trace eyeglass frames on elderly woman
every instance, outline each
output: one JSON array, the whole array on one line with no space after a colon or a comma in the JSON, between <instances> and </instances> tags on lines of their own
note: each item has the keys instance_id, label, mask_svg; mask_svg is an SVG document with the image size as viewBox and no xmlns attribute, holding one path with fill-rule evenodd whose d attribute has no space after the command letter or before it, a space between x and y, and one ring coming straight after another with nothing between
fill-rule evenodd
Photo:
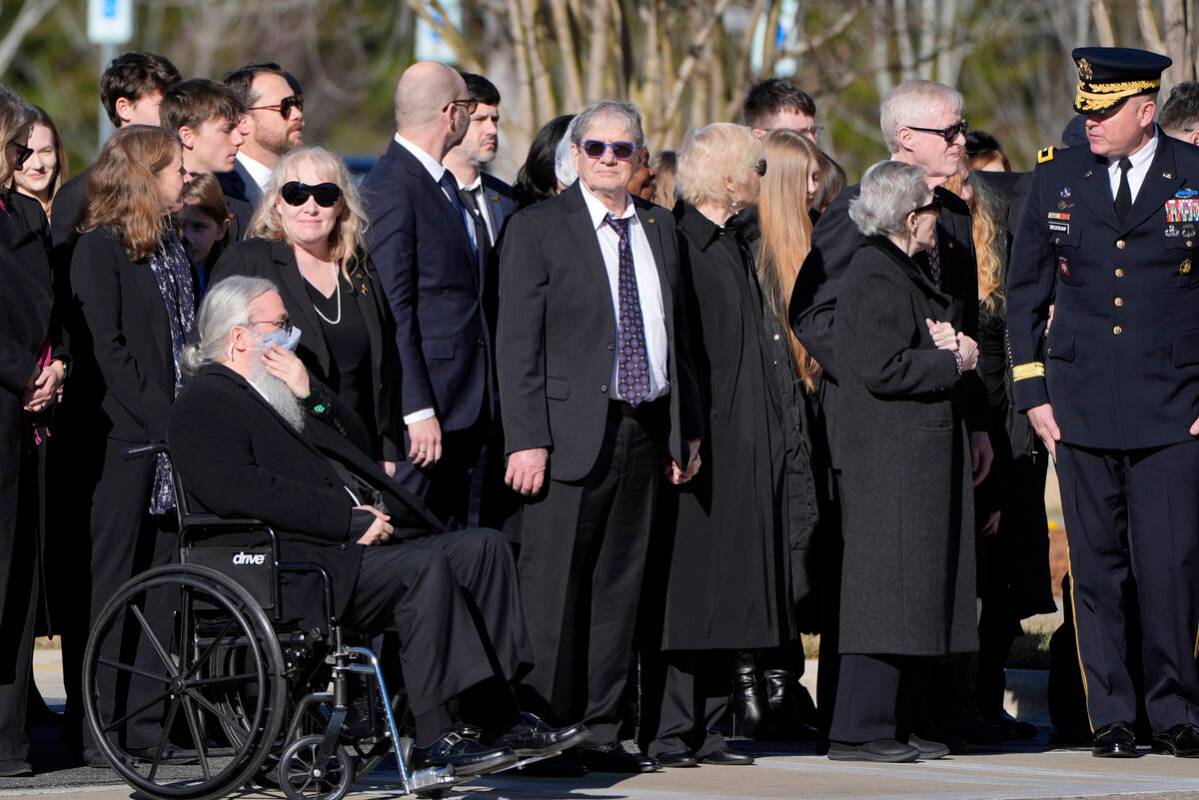
<instances>
[{"instance_id":1,"label":"eyeglass frames on elderly woman","mask_svg":"<svg viewBox=\"0 0 1199 800\"><path fill-rule=\"evenodd\" d=\"M912 213L917 214L927 211L939 212L942 207L942 202L940 198L934 195L929 203L919 206L914 209Z\"/></svg>"},{"instance_id":2,"label":"eyeglass frames on elderly woman","mask_svg":"<svg viewBox=\"0 0 1199 800\"><path fill-rule=\"evenodd\" d=\"M955 124L942 129L927 128L908 125L902 126L911 130L933 134L940 136L948 143L952 143L959 135L963 135L968 132L969 126L966 120L963 119Z\"/></svg>"},{"instance_id":3,"label":"eyeglass frames on elderly woman","mask_svg":"<svg viewBox=\"0 0 1199 800\"><path fill-rule=\"evenodd\" d=\"M332 207L342 197L342 192L338 184L327 182L315 185L310 185L297 181L291 181L284 184L280 189L280 194L286 203L292 206L303 206L311 196L315 200L317 205L326 208Z\"/></svg>"},{"instance_id":4,"label":"eyeglass frames on elderly woman","mask_svg":"<svg viewBox=\"0 0 1199 800\"><path fill-rule=\"evenodd\" d=\"M630 160L638 148L635 143L624 141L619 141L608 143L598 140L588 140L581 141L579 146L590 159L599 159L604 155L605 151L610 149L615 158L622 161Z\"/></svg>"},{"instance_id":5,"label":"eyeglass frames on elderly woman","mask_svg":"<svg viewBox=\"0 0 1199 800\"><path fill-rule=\"evenodd\" d=\"M290 118L290 115L293 109L303 112L304 104L304 99L302 95L294 94L282 99L278 104L252 107L248 110L277 110L285 120Z\"/></svg>"},{"instance_id":6,"label":"eyeglass frames on elderly woman","mask_svg":"<svg viewBox=\"0 0 1199 800\"><path fill-rule=\"evenodd\" d=\"M17 155L15 161L16 168L20 169L32 154L34 150L26 145L16 140L11 140L9 144L17 148Z\"/></svg>"},{"instance_id":7,"label":"eyeglass frames on elderly woman","mask_svg":"<svg viewBox=\"0 0 1199 800\"><path fill-rule=\"evenodd\" d=\"M754 171L761 177L765 176L767 172L767 163L766 159L759 159L753 166Z\"/></svg>"}]
</instances>

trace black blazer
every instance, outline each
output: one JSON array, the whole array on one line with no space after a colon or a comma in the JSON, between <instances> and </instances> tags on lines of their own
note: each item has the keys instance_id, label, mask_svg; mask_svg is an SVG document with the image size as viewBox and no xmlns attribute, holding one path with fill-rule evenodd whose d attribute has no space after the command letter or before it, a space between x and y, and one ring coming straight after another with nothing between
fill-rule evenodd
<instances>
[{"instance_id":1,"label":"black blazer","mask_svg":"<svg viewBox=\"0 0 1199 800\"><path fill-rule=\"evenodd\" d=\"M103 227L81 235L74 249L69 275L74 307L68 310L67 324L73 346L72 405L75 413L97 413L97 430L117 440L132 442L160 441L166 436L167 421L174 393L174 369L168 316L156 280L147 260L131 261L117 232Z\"/></svg>"},{"instance_id":2,"label":"black blazer","mask_svg":"<svg viewBox=\"0 0 1199 800\"><path fill-rule=\"evenodd\" d=\"M599 244L581 190L577 184L555 197L517 212L508 221L500 256L500 300L497 345L498 374L507 452L543 447L552 450L550 477L565 481L582 479L597 461L607 418L617 333L610 286ZM675 222L669 211L637 198L632 199L654 254L660 280L669 346L668 378L671 383L669 454L680 464L685 464L684 440L702 437L703 419L689 352L684 294L680 287L680 260Z\"/></svg>"},{"instance_id":3,"label":"black blazer","mask_svg":"<svg viewBox=\"0 0 1199 800\"><path fill-rule=\"evenodd\" d=\"M487 208L497 244L507 219L517 211L517 204L512 195L512 189L510 185L491 174L482 173L482 185L487 203Z\"/></svg>"},{"instance_id":4,"label":"black blazer","mask_svg":"<svg viewBox=\"0 0 1199 800\"><path fill-rule=\"evenodd\" d=\"M242 275L269 279L277 285L291 321L301 328L301 336L297 353L308 368L323 382L329 382L332 356L320 322L309 298L292 247L285 243L253 238L239 243L223 253L212 272L211 283L233 275ZM398 405L400 369L394 343L394 323L377 275L368 257L351 272L355 299L366 326L370 340L372 379L374 389L376 430L370 432L371 442L366 446L375 456L397 461L401 456L396 443L402 427Z\"/></svg>"},{"instance_id":5,"label":"black blazer","mask_svg":"<svg viewBox=\"0 0 1199 800\"><path fill-rule=\"evenodd\" d=\"M4 288L0 295L0 388L6 407L10 400L15 404L3 414L5 423L19 419L25 386L37 367L37 352L49 334L53 298L48 263L43 239L27 226L19 214L11 216L0 212L0 273L3 277ZM10 448L6 452L15 454L16 449Z\"/></svg>"},{"instance_id":6,"label":"black blazer","mask_svg":"<svg viewBox=\"0 0 1199 800\"><path fill-rule=\"evenodd\" d=\"M403 415L433 407L443 430L468 429L479 417L486 399L493 402L495 393L486 389L492 381L491 341L483 309L484 282L465 227L443 191L416 158L394 140L364 180L363 191L370 214L369 251L385 290L396 322L396 342L402 368L401 405Z\"/></svg>"},{"instance_id":7,"label":"black blazer","mask_svg":"<svg viewBox=\"0 0 1199 800\"><path fill-rule=\"evenodd\" d=\"M303 434L291 426L239 375L221 365L209 365L189 381L171 413L168 438L172 460L195 508L224 517L254 517L272 526L281 537L281 558L286 561L310 561L326 566L334 580L334 600L339 614L353 593L363 548L349 537L353 504L331 460L381 493L398 538L414 538L444 531L444 527L408 492L385 475L370 458L318 417L306 416ZM312 617L319 611L319 594L312 592L310 581L295 581L295 591L284 596L284 615ZM349 411L331 396L339 414Z\"/></svg>"}]
</instances>

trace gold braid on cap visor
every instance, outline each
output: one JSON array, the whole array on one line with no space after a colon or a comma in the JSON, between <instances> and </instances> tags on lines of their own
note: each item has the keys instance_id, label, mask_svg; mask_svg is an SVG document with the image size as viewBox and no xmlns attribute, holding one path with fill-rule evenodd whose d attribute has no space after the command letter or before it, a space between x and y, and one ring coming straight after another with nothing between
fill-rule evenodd
<instances>
[{"instance_id":1,"label":"gold braid on cap visor","mask_svg":"<svg viewBox=\"0 0 1199 800\"><path fill-rule=\"evenodd\" d=\"M1126 98L1151 90L1160 89L1160 80L1144 80L1114 83L1092 84L1079 81L1075 102L1076 108L1080 110L1099 110L1107 108Z\"/></svg>"}]
</instances>

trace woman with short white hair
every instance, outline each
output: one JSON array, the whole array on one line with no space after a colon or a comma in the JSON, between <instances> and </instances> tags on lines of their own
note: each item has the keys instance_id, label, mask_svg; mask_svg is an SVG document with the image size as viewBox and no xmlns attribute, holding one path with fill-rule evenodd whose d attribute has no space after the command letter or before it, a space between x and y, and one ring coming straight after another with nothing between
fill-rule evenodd
<instances>
[{"instance_id":1,"label":"woman with short white hair","mask_svg":"<svg viewBox=\"0 0 1199 800\"><path fill-rule=\"evenodd\" d=\"M849 216L867 238L853 258L841 283L834 336L839 369L833 453L840 469L844 548L840 609L840 678L829 734L831 759L897 762L941 757L949 752L944 745L915 736L905 708L918 709L923 702L900 690L901 679L928 667L919 660L976 650L974 528L971 464L964 418L966 397L959 379L977 365L976 342L951 327L952 298L937 286L911 256L934 245L939 202L927 185L923 168L888 160L871 167L862 178L860 195L850 203Z\"/></svg>"}]
</instances>

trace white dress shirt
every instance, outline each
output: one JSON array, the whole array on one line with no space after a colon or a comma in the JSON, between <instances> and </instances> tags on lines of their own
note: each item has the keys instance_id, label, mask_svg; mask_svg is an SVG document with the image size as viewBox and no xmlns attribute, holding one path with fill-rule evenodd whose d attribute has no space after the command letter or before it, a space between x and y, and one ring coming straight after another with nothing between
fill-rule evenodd
<instances>
[{"instance_id":1,"label":"white dress shirt","mask_svg":"<svg viewBox=\"0 0 1199 800\"><path fill-rule=\"evenodd\" d=\"M483 220L488 236L489 243L494 246L496 236L482 180L482 176L480 173L470 185L465 185L456 180L459 189L468 193L473 199L477 210Z\"/></svg>"},{"instance_id":2,"label":"white dress shirt","mask_svg":"<svg viewBox=\"0 0 1199 800\"><path fill-rule=\"evenodd\" d=\"M1131 194L1131 200L1134 204L1140 189L1147 175L1158 145L1158 133L1155 128L1154 136L1139 150L1128 157L1132 165L1128 172L1128 181ZM1108 167L1109 178L1113 200L1117 195L1120 182L1119 159L1113 159Z\"/></svg>"},{"instance_id":3,"label":"white dress shirt","mask_svg":"<svg viewBox=\"0 0 1199 800\"><path fill-rule=\"evenodd\" d=\"M272 172L271 168L264 165L240 151L237 154L236 159L243 167L247 173L258 186L259 190L264 190Z\"/></svg>"},{"instance_id":4,"label":"white dress shirt","mask_svg":"<svg viewBox=\"0 0 1199 800\"><path fill-rule=\"evenodd\" d=\"M643 322L646 349L649 365L650 390L646 400L654 400L668 393L670 387L667 375L668 344L660 279L652 249L630 196L623 212L615 217L629 220L629 235ZM609 210L580 181L580 188L597 236L609 282L614 314L619 332L620 317L619 282L619 235L606 221ZM619 353L614 357L610 394L615 399L621 399L618 390Z\"/></svg>"}]
</instances>

